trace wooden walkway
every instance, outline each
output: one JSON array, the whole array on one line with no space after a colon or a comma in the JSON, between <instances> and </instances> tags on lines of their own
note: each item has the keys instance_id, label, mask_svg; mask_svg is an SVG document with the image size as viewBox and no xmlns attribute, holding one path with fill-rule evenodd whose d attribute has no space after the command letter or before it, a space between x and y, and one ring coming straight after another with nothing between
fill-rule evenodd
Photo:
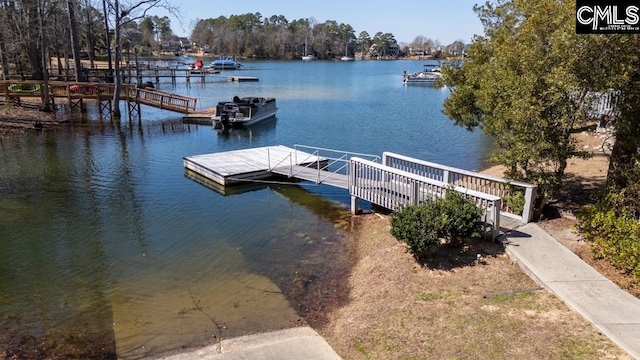
<instances>
[{"instance_id":1,"label":"wooden walkway","mask_svg":"<svg viewBox=\"0 0 640 360\"><path fill-rule=\"evenodd\" d=\"M53 81L48 83L49 99L53 104L65 100L71 108L78 107L82 109L85 100L93 100L99 102L101 106L101 111L105 109L109 110L109 106L114 96L115 85L110 83L93 83L63 82ZM119 97L131 104L141 104L185 114L195 111L197 99L151 88L141 88L131 84L123 84L122 90ZM0 95L5 99L5 103L11 103L20 104L21 99L25 98L38 99L44 104L45 88L43 81L23 81L7 80L0 82Z\"/></svg>"},{"instance_id":2,"label":"wooden walkway","mask_svg":"<svg viewBox=\"0 0 640 360\"><path fill-rule=\"evenodd\" d=\"M124 90L127 91L127 99L134 102L158 108L186 114L196 109L196 99L175 94L151 88L140 88L135 86L127 85Z\"/></svg>"}]
</instances>

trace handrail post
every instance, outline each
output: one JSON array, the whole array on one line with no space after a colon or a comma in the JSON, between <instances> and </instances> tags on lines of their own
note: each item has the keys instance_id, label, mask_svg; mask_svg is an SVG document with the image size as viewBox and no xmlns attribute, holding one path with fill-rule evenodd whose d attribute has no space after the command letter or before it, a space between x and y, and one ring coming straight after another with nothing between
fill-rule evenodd
<instances>
[{"instance_id":1,"label":"handrail post","mask_svg":"<svg viewBox=\"0 0 640 360\"><path fill-rule=\"evenodd\" d=\"M356 196L357 176L356 164L352 161L350 161L351 173L349 177L349 192L351 196L351 202L350 206L351 210L351 213L355 215L358 211L358 197Z\"/></svg>"},{"instance_id":2,"label":"handrail post","mask_svg":"<svg viewBox=\"0 0 640 360\"><path fill-rule=\"evenodd\" d=\"M493 239L496 239L500 234L500 218L501 200L497 199L493 201L492 218L493 225L493 229L492 233Z\"/></svg>"},{"instance_id":3,"label":"handrail post","mask_svg":"<svg viewBox=\"0 0 640 360\"><path fill-rule=\"evenodd\" d=\"M525 192L525 204L522 215L522 220L524 224L530 222L533 214L534 204L534 200L536 196L536 187L526 187Z\"/></svg>"},{"instance_id":4,"label":"handrail post","mask_svg":"<svg viewBox=\"0 0 640 360\"><path fill-rule=\"evenodd\" d=\"M270 159L270 150L271 149L267 148L267 152L268 160L267 158L268 166L268 171L271 172L272 168L271 170Z\"/></svg>"},{"instance_id":5,"label":"handrail post","mask_svg":"<svg viewBox=\"0 0 640 360\"><path fill-rule=\"evenodd\" d=\"M317 173L316 184L319 184L320 182L320 162L319 149L316 154Z\"/></svg>"}]
</instances>

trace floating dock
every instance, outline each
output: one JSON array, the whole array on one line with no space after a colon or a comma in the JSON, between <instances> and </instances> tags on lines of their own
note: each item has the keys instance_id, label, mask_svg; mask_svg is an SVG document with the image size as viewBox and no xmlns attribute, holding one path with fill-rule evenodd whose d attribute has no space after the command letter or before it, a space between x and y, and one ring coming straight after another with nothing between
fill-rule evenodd
<instances>
[{"instance_id":1,"label":"floating dock","mask_svg":"<svg viewBox=\"0 0 640 360\"><path fill-rule=\"evenodd\" d=\"M259 78L257 77L245 76L230 76L226 78L230 81L241 82L258 82L259 80Z\"/></svg>"},{"instance_id":2,"label":"floating dock","mask_svg":"<svg viewBox=\"0 0 640 360\"><path fill-rule=\"evenodd\" d=\"M188 156L183 159L184 167L189 170L205 178L224 186L249 180L262 179L274 176L273 169L277 167L282 167L294 165L306 165L319 162L326 162L323 158L285 146L272 146L246 149L199 155Z\"/></svg>"}]
</instances>

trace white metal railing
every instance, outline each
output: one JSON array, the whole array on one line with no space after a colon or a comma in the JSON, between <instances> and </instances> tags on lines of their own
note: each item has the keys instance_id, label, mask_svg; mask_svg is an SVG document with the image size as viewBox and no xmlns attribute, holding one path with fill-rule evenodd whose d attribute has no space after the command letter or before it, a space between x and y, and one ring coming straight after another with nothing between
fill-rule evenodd
<instances>
[{"instance_id":1,"label":"white metal railing","mask_svg":"<svg viewBox=\"0 0 640 360\"><path fill-rule=\"evenodd\" d=\"M533 208L536 195L536 186L534 185L486 175L461 169L438 164L413 158L389 152L384 152L382 158L382 164L404 171L441 182L448 186L450 185L495 196L502 198L520 193L524 198L524 208L520 211L515 211L502 201L501 206L501 211L502 215L520 220L524 223L528 223L531 219L533 214Z\"/></svg>"},{"instance_id":2,"label":"white metal railing","mask_svg":"<svg viewBox=\"0 0 640 360\"><path fill-rule=\"evenodd\" d=\"M316 183L322 183L336 174L348 175L349 163L350 159L355 156L367 158L377 162L381 160L380 156L362 153L352 152L304 145L298 144L294 144L294 158L291 164L306 164L305 167L310 168L314 168L317 172ZM295 176L296 172L290 171L290 176ZM299 153L302 157L299 159Z\"/></svg>"},{"instance_id":3,"label":"white metal railing","mask_svg":"<svg viewBox=\"0 0 640 360\"><path fill-rule=\"evenodd\" d=\"M267 168L268 172L270 172L288 159L289 161L289 175L287 176L291 177L292 175L292 170L293 166L292 159L292 154L290 153L285 156L281 159L274 165L271 164L271 153L270 148L267 148Z\"/></svg>"},{"instance_id":4,"label":"white metal railing","mask_svg":"<svg viewBox=\"0 0 640 360\"><path fill-rule=\"evenodd\" d=\"M474 200L476 204L484 210L484 223L492 227L492 234L494 238L499 236L501 199L497 196L480 192L427 177L360 158L355 157L351 159L350 182L350 195L362 199L394 211L406 206L419 204L429 197L442 197L447 191L452 190L460 192L469 198Z\"/></svg>"}]
</instances>

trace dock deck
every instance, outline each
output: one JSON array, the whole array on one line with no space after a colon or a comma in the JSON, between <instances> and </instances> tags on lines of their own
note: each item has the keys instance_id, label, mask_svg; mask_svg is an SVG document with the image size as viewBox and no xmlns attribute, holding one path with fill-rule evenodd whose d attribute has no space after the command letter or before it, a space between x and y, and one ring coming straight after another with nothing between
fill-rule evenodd
<instances>
[{"instance_id":1,"label":"dock deck","mask_svg":"<svg viewBox=\"0 0 640 360\"><path fill-rule=\"evenodd\" d=\"M278 167L309 164L325 160L317 156L284 146L271 146L238 150L200 155L188 156L183 159L185 168L198 174L223 186L248 180L263 179L274 175L270 170Z\"/></svg>"}]
</instances>

